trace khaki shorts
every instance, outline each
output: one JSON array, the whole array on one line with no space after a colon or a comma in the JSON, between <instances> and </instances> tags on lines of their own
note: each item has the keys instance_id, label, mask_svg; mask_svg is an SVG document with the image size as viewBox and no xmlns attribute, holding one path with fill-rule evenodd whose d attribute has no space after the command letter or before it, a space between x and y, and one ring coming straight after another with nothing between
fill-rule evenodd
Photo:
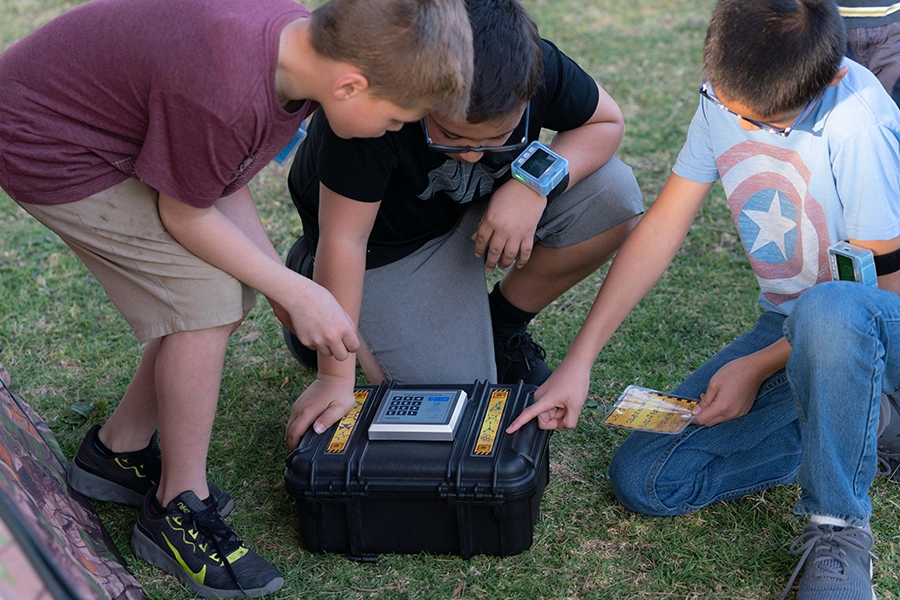
<instances>
[{"instance_id":1,"label":"khaki shorts","mask_svg":"<svg viewBox=\"0 0 900 600\"><path fill-rule=\"evenodd\" d=\"M21 203L21 207L58 235L73 251L99 281L110 299L134 331L139 341L143 342L177 332L207 329L239 322L255 303L255 291L226 273L195 256L174 239L163 226L158 213L158 192L132 177L104 191L75 202L50 206Z\"/></svg>"}]
</instances>

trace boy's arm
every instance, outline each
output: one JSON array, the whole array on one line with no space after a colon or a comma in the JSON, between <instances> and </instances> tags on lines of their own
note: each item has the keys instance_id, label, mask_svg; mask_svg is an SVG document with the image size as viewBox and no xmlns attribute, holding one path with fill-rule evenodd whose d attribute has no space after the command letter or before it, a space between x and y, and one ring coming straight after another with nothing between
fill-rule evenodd
<instances>
[{"instance_id":1,"label":"boy's arm","mask_svg":"<svg viewBox=\"0 0 900 600\"><path fill-rule=\"evenodd\" d=\"M354 324L358 323L364 282L367 243L381 202L360 202L341 195L320 184L319 201L319 222L320 234L315 256L314 280L331 292L350 317ZM320 353L318 357L318 377L301 395L294 404L287 424L287 437L290 448L295 448L306 431L311 425L317 433L321 433L346 414L354 406L355 360L339 361L330 356Z\"/></svg>"},{"instance_id":2,"label":"boy's arm","mask_svg":"<svg viewBox=\"0 0 900 600\"><path fill-rule=\"evenodd\" d=\"M887 254L900 248L900 237L889 240L868 241L849 239L849 243L871 250L874 255L878 255ZM878 287L881 289L892 291L896 294L900 294L900 271L878 277Z\"/></svg>"},{"instance_id":3,"label":"boy's arm","mask_svg":"<svg viewBox=\"0 0 900 600\"><path fill-rule=\"evenodd\" d=\"M264 229L248 186L244 186L230 196L220 198L214 205L233 222L264 252L280 263L283 261L269 239ZM293 332L295 331L288 312L272 298L266 297L276 316L284 325Z\"/></svg>"},{"instance_id":4,"label":"boy's arm","mask_svg":"<svg viewBox=\"0 0 900 600\"><path fill-rule=\"evenodd\" d=\"M243 188L238 193L218 201L214 206L206 208L193 207L161 192L159 196L159 214L164 225L174 239L200 258L259 291L283 307L300 341L306 345L343 360L359 347L353 322L327 290L285 267L269 243L261 240L266 237L248 191Z\"/></svg>"},{"instance_id":5,"label":"boy's arm","mask_svg":"<svg viewBox=\"0 0 900 600\"><path fill-rule=\"evenodd\" d=\"M789 358L791 347L785 338L781 338L771 346L726 364L712 377L706 392L701 395L700 401L694 411L694 423L710 426L747 414L755 401L759 388L766 379L785 367ZM885 254L900 248L900 237L889 240L869 241L849 240L851 244L870 249L875 255ZM878 277L878 288L900 293L900 271Z\"/></svg>"},{"instance_id":6,"label":"boy's arm","mask_svg":"<svg viewBox=\"0 0 900 600\"><path fill-rule=\"evenodd\" d=\"M656 200L622 246L612 264L585 321L563 360L547 381L535 393L535 403L524 410L506 431L511 434L534 417L538 417L540 429L571 429L576 425L580 411L588 393L591 368L600 351L624 319L659 279L681 246L694 219L713 184L693 182L672 173Z\"/></svg>"},{"instance_id":7,"label":"boy's arm","mask_svg":"<svg viewBox=\"0 0 900 600\"><path fill-rule=\"evenodd\" d=\"M517 180L512 178L494 192L476 233L473 237L477 256L482 256L490 243L485 263L487 269L491 270L498 265L503 269L515 261L519 269L528 262L532 250L535 230L547 204L547 199ZM624 120L620 109L610 95L598 84L599 98L594 113L586 123L574 129L557 133L550 147L569 162L569 187L574 185L606 163L617 150L624 135Z\"/></svg>"}]
</instances>

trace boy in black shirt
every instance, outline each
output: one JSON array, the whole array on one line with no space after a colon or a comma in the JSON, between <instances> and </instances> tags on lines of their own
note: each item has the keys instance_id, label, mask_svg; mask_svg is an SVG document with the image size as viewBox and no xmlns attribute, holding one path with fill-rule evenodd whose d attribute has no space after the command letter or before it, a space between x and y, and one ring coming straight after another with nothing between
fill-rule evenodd
<instances>
[{"instance_id":1,"label":"boy in black shirt","mask_svg":"<svg viewBox=\"0 0 900 600\"><path fill-rule=\"evenodd\" d=\"M630 168L613 156L624 134L623 116L615 102L591 77L550 42L540 39L535 23L515 0L473 0L468 3L475 53L475 76L466 120L433 113L379 139L342 140L333 133L321 111L315 115L290 171L289 188L303 221L304 235L289 252L288 265L329 289L356 322L367 346L357 355L371 383L386 377L398 382L458 383L482 379L540 384L551 375L542 350L525 330L534 315L607 261L622 243L642 212L642 195ZM318 355L318 379L297 399L288 424L288 441L293 448L310 425L321 433L354 406L355 365ZM545 196L510 177L510 165L544 127L558 132L550 147L569 162L569 176ZM286 332L287 344L301 361L311 367L316 358ZM484 271L513 266L488 295Z\"/></svg>"}]
</instances>

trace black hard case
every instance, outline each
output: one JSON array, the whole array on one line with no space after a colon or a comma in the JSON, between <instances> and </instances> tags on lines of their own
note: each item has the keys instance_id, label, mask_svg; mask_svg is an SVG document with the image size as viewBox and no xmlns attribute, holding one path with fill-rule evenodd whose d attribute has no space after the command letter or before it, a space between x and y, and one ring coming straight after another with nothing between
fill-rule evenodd
<instances>
[{"instance_id":1,"label":"black hard case","mask_svg":"<svg viewBox=\"0 0 900 600\"><path fill-rule=\"evenodd\" d=\"M532 400L533 386L488 385L485 381L469 385L453 386L446 385L408 386L385 383L378 387L357 388L357 398L369 391L351 431L347 436L347 418L319 436L310 430L287 460L285 479L287 491L295 500L303 544L311 551L342 552L358 558L385 553L420 553L456 554L467 558L477 554L510 555L529 549L543 491L549 479L549 431L539 430L533 420L511 436L503 430ZM468 398L454 442L368 440L367 429L387 389L465 389ZM502 413L498 416L498 398L506 397Z\"/></svg>"}]
</instances>

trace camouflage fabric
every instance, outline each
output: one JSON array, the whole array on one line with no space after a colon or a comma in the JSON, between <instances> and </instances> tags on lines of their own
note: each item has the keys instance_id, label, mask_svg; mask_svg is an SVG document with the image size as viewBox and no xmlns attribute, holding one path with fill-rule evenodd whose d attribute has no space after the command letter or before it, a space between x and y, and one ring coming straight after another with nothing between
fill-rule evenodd
<instances>
[{"instance_id":1,"label":"camouflage fabric","mask_svg":"<svg viewBox=\"0 0 900 600\"><path fill-rule=\"evenodd\" d=\"M0 364L0 598L16 598L42 600L63 597L82 599L138 600L144 598L139 584L121 563L115 547L89 503L79 494L69 488L65 480L66 461L52 432L35 411L11 391L9 373Z\"/></svg>"}]
</instances>

